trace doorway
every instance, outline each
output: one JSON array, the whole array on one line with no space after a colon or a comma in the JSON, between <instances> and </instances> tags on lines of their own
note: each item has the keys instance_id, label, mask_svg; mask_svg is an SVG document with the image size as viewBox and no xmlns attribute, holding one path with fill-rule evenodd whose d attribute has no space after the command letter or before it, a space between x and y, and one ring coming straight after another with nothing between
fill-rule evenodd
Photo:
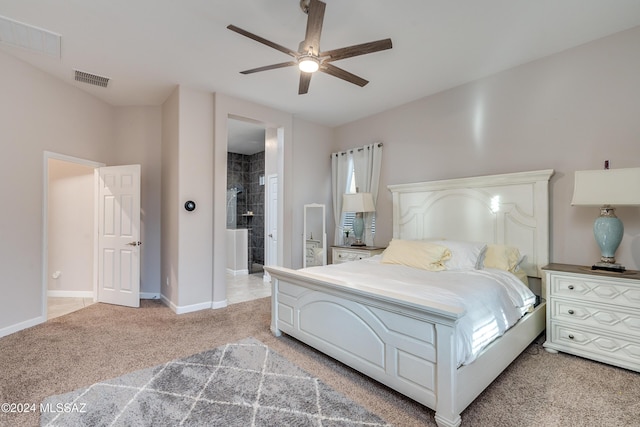
<instances>
[{"instance_id":1,"label":"doorway","mask_svg":"<svg viewBox=\"0 0 640 427\"><path fill-rule=\"evenodd\" d=\"M264 293L263 269L265 254L265 175L266 165L265 146L266 128L264 124L240 118L229 117L227 121L228 132L227 139L227 188L226 192L227 256L227 299L230 304L268 295Z\"/></svg>"},{"instance_id":2,"label":"doorway","mask_svg":"<svg viewBox=\"0 0 640 427\"><path fill-rule=\"evenodd\" d=\"M63 314L80 309L97 300L94 286L94 238L95 198L94 169L104 166L104 164L51 152L44 152L43 249L43 277L42 314L44 318Z\"/></svg>"}]
</instances>

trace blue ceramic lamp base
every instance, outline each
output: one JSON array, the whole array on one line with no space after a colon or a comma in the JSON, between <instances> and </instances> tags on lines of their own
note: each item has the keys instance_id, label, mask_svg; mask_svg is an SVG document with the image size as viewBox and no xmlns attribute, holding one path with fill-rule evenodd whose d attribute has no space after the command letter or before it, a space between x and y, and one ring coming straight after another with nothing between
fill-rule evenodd
<instances>
[{"instance_id":1,"label":"blue ceramic lamp base","mask_svg":"<svg viewBox=\"0 0 640 427\"><path fill-rule=\"evenodd\" d=\"M622 240L624 232L624 228L622 222L615 214L615 208L606 205L601 208L600 216L595 220L593 229L595 239L601 250L601 258L600 262L596 263L592 266L592 270L602 270L622 272L625 271L625 267L615 262L615 253Z\"/></svg>"},{"instance_id":2,"label":"blue ceramic lamp base","mask_svg":"<svg viewBox=\"0 0 640 427\"><path fill-rule=\"evenodd\" d=\"M362 240L364 232L364 223L363 216L362 212L357 212L353 222L353 226L354 234L356 241L350 246L357 246L361 247L366 245Z\"/></svg>"}]
</instances>

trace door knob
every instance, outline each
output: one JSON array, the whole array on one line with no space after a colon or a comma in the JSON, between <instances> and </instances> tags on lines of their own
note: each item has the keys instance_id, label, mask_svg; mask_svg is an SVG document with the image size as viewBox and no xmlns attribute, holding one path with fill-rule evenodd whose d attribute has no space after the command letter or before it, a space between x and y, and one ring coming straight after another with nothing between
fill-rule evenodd
<instances>
[{"instance_id":1,"label":"door knob","mask_svg":"<svg viewBox=\"0 0 640 427\"><path fill-rule=\"evenodd\" d=\"M138 246L142 245L142 242L138 241L134 241L129 243L126 245L134 246Z\"/></svg>"}]
</instances>

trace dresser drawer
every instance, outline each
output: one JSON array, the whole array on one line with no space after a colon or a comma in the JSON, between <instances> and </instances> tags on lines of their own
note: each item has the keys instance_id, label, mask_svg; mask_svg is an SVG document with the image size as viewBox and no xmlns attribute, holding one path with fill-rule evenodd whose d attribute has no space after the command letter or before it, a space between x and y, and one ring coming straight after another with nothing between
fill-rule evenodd
<instances>
[{"instance_id":1,"label":"dresser drawer","mask_svg":"<svg viewBox=\"0 0 640 427\"><path fill-rule=\"evenodd\" d=\"M332 247L332 263L336 264L341 263L360 260L374 256L383 252L385 248L377 247Z\"/></svg>"},{"instance_id":2,"label":"dresser drawer","mask_svg":"<svg viewBox=\"0 0 640 427\"><path fill-rule=\"evenodd\" d=\"M333 255L333 263L339 263L353 261L371 257L370 253L362 252L352 251L342 249L338 250L334 250Z\"/></svg>"},{"instance_id":3,"label":"dresser drawer","mask_svg":"<svg viewBox=\"0 0 640 427\"><path fill-rule=\"evenodd\" d=\"M583 302L553 298L550 303L550 312L552 321L559 321L573 323L579 328L586 327L605 329L608 331L632 336L640 339L640 310L626 310L622 309L618 306L611 306L595 304L591 304Z\"/></svg>"},{"instance_id":4,"label":"dresser drawer","mask_svg":"<svg viewBox=\"0 0 640 427\"><path fill-rule=\"evenodd\" d=\"M635 308L640 308L640 288L637 281L627 284L620 280L614 282L605 278L601 279L594 277L585 277L573 276L558 274L552 274L548 286L550 294L549 297L561 297L581 301L596 302L609 304L613 304L624 307Z\"/></svg>"},{"instance_id":5,"label":"dresser drawer","mask_svg":"<svg viewBox=\"0 0 640 427\"><path fill-rule=\"evenodd\" d=\"M567 351L574 354L586 357L635 370L640 372L640 339L611 335L606 332L600 332L596 330L588 330L563 323L557 322L551 322L550 341L552 348L562 351Z\"/></svg>"}]
</instances>

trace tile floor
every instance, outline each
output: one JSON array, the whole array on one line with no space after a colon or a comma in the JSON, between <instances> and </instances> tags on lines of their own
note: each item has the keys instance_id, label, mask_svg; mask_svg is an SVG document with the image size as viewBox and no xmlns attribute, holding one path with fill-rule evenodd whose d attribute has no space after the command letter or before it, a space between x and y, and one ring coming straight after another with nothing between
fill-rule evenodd
<instances>
[{"instance_id":1,"label":"tile floor","mask_svg":"<svg viewBox=\"0 0 640 427\"><path fill-rule=\"evenodd\" d=\"M48 297L47 303L48 313L48 320L73 312L88 306L94 303L93 298L84 298L62 297Z\"/></svg>"},{"instance_id":2,"label":"tile floor","mask_svg":"<svg viewBox=\"0 0 640 427\"><path fill-rule=\"evenodd\" d=\"M260 271L260 272L247 275L234 276L227 273L227 300L228 304L232 304L255 299L271 296L271 286L270 282L264 282L263 277L264 272Z\"/></svg>"},{"instance_id":3,"label":"tile floor","mask_svg":"<svg viewBox=\"0 0 640 427\"><path fill-rule=\"evenodd\" d=\"M269 282L263 281L263 271L247 275L234 276L227 273L227 297L228 305L259 298L271 296L271 286ZM78 310L93 304L93 298L77 298L55 297L49 297L47 302L48 304L48 320L52 319Z\"/></svg>"}]
</instances>

